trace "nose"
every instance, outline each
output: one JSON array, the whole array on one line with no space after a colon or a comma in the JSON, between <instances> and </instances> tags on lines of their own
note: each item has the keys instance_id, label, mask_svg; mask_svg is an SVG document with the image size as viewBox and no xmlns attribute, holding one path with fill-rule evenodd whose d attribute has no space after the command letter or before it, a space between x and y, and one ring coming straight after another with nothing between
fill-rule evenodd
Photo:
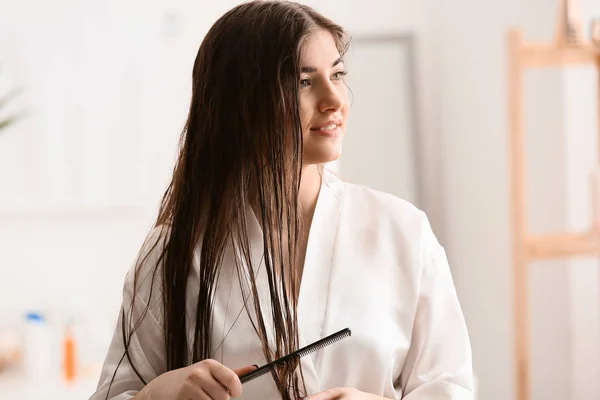
<instances>
[{"instance_id":1,"label":"nose","mask_svg":"<svg viewBox=\"0 0 600 400\"><path fill-rule=\"evenodd\" d=\"M342 107L344 103L345 90L345 86L341 85L335 85L331 81L322 86L319 100L318 105L318 110L322 113L335 112L339 111Z\"/></svg>"}]
</instances>

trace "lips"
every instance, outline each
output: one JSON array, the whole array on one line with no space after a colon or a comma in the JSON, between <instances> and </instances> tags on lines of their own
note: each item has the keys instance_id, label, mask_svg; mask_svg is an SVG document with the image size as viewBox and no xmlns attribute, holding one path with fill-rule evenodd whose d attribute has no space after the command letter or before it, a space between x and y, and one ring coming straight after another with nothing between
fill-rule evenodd
<instances>
[{"instance_id":1,"label":"lips","mask_svg":"<svg viewBox=\"0 0 600 400\"><path fill-rule=\"evenodd\" d=\"M335 138L340 137L342 133L342 120L329 120L314 126L309 129L317 135L322 137Z\"/></svg>"},{"instance_id":2,"label":"lips","mask_svg":"<svg viewBox=\"0 0 600 400\"><path fill-rule=\"evenodd\" d=\"M341 120L330 120L314 126L310 128L311 130L316 131L332 131L341 126L342 124Z\"/></svg>"}]
</instances>

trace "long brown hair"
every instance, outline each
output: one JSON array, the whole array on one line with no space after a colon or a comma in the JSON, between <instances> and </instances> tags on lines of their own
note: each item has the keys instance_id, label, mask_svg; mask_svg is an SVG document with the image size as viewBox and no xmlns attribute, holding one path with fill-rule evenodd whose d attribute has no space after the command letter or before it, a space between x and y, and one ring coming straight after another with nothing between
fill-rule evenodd
<instances>
[{"instance_id":1,"label":"long brown hair","mask_svg":"<svg viewBox=\"0 0 600 400\"><path fill-rule=\"evenodd\" d=\"M257 323L255 329L261 341L265 358L270 361L297 349L299 340L296 313L298 290L295 274L301 219L298 197L302 164L302 128L299 111L299 82L302 44L314 30L323 29L331 33L341 55L346 51L347 39L342 28L309 7L288 1L253 1L236 6L216 21L202 42L194 63L192 94L189 115L181 137L179 154L170 183L163 197L156 226L165 227L154 272L162 286L162 290L150 290L150 296L162 293L167 370L177 369L211 357L211 341L213 298L225 247L235 246L236 268L244 268L251 281L251 289ZM268 279L274 329L274 349L268 344L265 322L260 307L250 254L247 221L248 205L253 207L263 228L263 260ZM296 373L297 364L274 372L273 377L283 399L303 397ZM195 250L199 245L199 293L186 293L187 285ZM197 296L196 321L186 321L186 300L187 296ZM123 312L123 333L128 360L128 344L139 320L127 323ZM194 327L191 355L185 324ZM145 259L139 258L137 271Z\"/></svg>"}]
</instances>

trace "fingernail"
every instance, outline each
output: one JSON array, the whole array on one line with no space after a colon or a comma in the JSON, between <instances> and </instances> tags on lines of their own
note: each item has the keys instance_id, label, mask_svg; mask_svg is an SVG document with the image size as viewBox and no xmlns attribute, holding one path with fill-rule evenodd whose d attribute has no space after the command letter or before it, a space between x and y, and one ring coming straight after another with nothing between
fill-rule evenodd
<instances>
[{"instance_id":1,"label":"fingernail","mask_svg":"<svg viewBox=\"0 0 600 400\"><path fill-rule=\"evenodd\" d=\"M257 368L258 370L259 366L255 364L251 366L255 367L256 370Z\"/></svg>"}]
</instances>

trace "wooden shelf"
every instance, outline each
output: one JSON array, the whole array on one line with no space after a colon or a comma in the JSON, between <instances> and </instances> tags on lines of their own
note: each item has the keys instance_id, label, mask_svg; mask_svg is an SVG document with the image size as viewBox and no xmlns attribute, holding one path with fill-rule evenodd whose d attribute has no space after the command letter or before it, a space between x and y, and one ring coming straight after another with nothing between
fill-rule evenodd
<instances>
[{"instance_id":1,"label":"wooden shelf","mask_svg":"<svg viewBox=\"0 0 600 400\"><path fill-rule=\"evenodd\" d=\"M536 67L540 68L547 67L561 67L581 65L600 65L600 47L587 43L581 45L561 46L554 44L533 44L523 43L520 50L522 62L528 67Z\"/></svg>"},{"instance_id":2,"label":"wooden shelf","mask_svg":"<svg viewBox=\"0 0 600 400\"><path fill-rule=\"evenodd\" d=\"M521 54L522 60L525 66L534 68L563 67L577 65L587 65L600 64L600 47L594 45L590 43L586 43L579 45L565 46L561 46L554 44L539 44L523 43L521 47Z\"/></svg>"},{"instance_id":3,"label":"wooden shelf","mask_svg":"<svg viewBox=\"0 0 600 400\"><path fill-rule=\"evenodd\" d=\"M526 239L528 258L533 260L548 259L552 259L581 256L593 256L600 255L600 236L589 233L571 233L569 234L539 235L531 236Z\"/></svg>"},{"instance_id":4,"label":"wooden shelf","mask_svg":"<svg viewBox=\"0 0 600 400\"><path fill-rule=\"evenodd\" d=\"M529 279L528 266L532 261L576 257L586 257L600 256L600 229L593 223L594 228L588 232L576 233L563 233L548 235L529 235L526 169L527 164L525 96L525 76L528 69L553 67L560 68L586 65L595 66L600 74L600 46L590 43L578 45L561 45L555 42L533 43L524 40L521 29L510 29L507 36L507 73L508 89L507 104L509 127L510 178L512 207L513 272L514 346L514 366L516 374L516 400L531 400L532 391L531 382L531 344ZM600 96L599 100L598 113L598 137L600 141ZM567 4L562 0L561 9Z\"/></svg>"}]
</instances>

